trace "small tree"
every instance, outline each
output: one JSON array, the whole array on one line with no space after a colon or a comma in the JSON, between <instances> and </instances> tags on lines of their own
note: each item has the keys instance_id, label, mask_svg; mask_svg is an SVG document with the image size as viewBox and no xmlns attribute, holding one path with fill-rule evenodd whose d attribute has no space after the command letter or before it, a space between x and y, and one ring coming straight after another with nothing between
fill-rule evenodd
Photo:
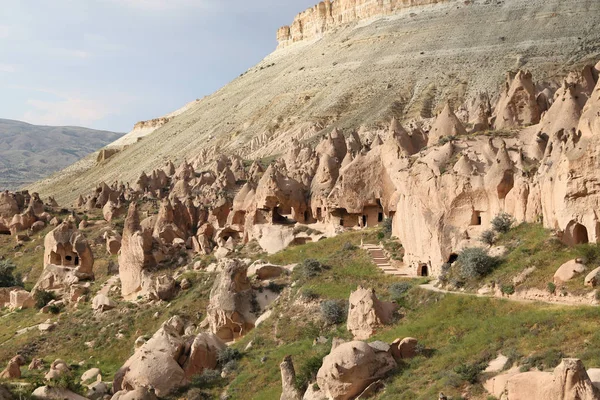
<instances>
[{"instance_id":1,"label":"small tree","mask_svg":"<svg viewBox=\"0 0 600 400\"><path fill-rule=\"evenodd\" d=\"M483 248L475 247L473 248L465 248L459 255L457 261L460 267L460 275L464 278L469 279L482 277L488 274L493 270L497 263L496 258L489 256Z\"/></svg>"},{"instance_id":2,"label":"small tree","mask_svg":"<svg viewBox=\"0 0 600 400\"><path fill-rule=\"evenodd\" d=\"M40 309L44 307L51 301L56 299L56 297L54 293L49 291L41 290L37 290L34 295L34 297L36 308Z\"/></svg>"},{"instance_id":3,"label":"small tree","mask_svg":"<svg viewBox=\"0 0 600 400\"><path fill-rule=\"evenodd\" d=\"M482 242L487 244L491 246L495 243L496 235L494 231L492 230L487 230L481 233L480 239Z\"/></svg>"},{"instance_id":4,"label":"small tree","mask_svg":"<svg viewBox=\"0 0 600 400\"><path fill-rule=\"evenodd\" d=\"M513 217L509 214L504 212L497 215L492 219L491 223L495 232L504 233L508 232L511 228L514 222Z\"/></svg>"},{"instance_id":5,"label":"small tree","mask_svg":"<svg viewBox=\"0 0 600 400\"><path fill-rule=\"evenodd\" d=\"M22 286L22 281L20 275L14 273L16 266L11 262L7 260L0 260L0 287L5 287Z\"/></svg>"},{"instance_id":6,"label":"small tree","mask_svg":"<svg viewBox=\"0 0 600 400\"><path fill-rule=\"evenodd\" d=\"M327 324L332 325L338 324L343 322L346 318L346 312L345 308L340 305L337 301L331 300L326 300L321 303L321 313L323 317Z\"/></svg>"},{"instance_id":7,"label":"small tree","mask_svg":"<svg viewBox=\"0 0 600 400\"><path fill-rule=\"evenodd\" d=\"M302 264L301 268L301 272L304 277L307 278L311 278L317 275L321 272L322 268L322 264L318 261L314 259L305 259Z\"/></svg>"}]
</instances>

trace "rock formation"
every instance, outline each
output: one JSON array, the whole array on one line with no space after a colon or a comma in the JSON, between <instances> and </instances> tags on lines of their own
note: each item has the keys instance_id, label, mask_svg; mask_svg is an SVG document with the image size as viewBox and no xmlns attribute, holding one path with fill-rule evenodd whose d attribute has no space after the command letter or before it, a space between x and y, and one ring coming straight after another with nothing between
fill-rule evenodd
<instances>
[{"instance_id":1,"label":"rock formation","mask_svg":"<svg viewBox=\"0 0 600 400\"><path fill-rule=\"evenodd\" d=\"M521 373L517 372L511 372L499 375L485 382L484 386L488 392L500 399L536 399L563 400L570 399L591 400L600 399L600 390L593 385L581 361L577 359L563 359L560 365L555 368L554 372L546 372L534 371Z\"/></svg>"},{"instance_id":2,"label":"rock formation","mask_svg":"<svg viewBox=\"0 0 600 400\"><path fill-rule=\"evenodd\" d=\"M382 350L361 341L352 341L340 345L324 358L323 363L317 374L317 383L323 396L329 399L340 400L346 400L354 398L359 395L372 383L381 378L388 372L396 367L396 363L387 350Z\"/></svg>"},{"instance_id":3,"label":"rock formation","mask_svg":"<svg viewBox=\"0 0 600 400\"><path fill-rule=\"evenodd\" d=\"M350 294L347 328L353 335L355 340L363 340L367 339L374 334L377 329L390 322L397 306L392 303L382 302L376 297L374 289L367 289L359 286L358 289Z\"/></svg>"},{"instance_id":4,"label":"rock formation","mask_svg":"<svg viewBox=\"0 0 600 400\"><path fill-rule=\"evenodd\" d=\"M25 365L26 363L25 359L21 355L17 355L11 359L8 363L7 367L0 373L0 379L4 379L8 380L15 379L21 379L21 369L20 371L21 366Z\"/></svg>"},{"instance_id":5,"label":"rock formation","mask_svg":"<svg viewBox=\"0 0 600 400\"><path fill-rule=\"evenodd\" d=\"M286 356L280 364L280 368L282 381L282 393L279 400L299 400L303 397L296 387L296 375L293 363L291 356Z\"/></svg>"}]
</instances>

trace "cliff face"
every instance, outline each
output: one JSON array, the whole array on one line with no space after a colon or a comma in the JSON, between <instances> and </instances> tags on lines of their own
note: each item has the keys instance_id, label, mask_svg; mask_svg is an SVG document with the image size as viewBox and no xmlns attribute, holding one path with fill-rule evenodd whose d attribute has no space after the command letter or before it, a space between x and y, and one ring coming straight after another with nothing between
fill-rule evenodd
<instances>
[{"instance_id":1,"label":"cliff face","mask_svg":"<svg viewBox=\"0 0 600 400\"><path fill-rule=\"evenodd\" d=\"M285 47L296 42L317 38L327 32L341 25L361 20L389 15L407 8L432 4L451 1L450 0L331 0L325 0L296 16L291 26L285 26L280 28L277 33L277 39L279 43L279 48Z\"/></svg>"}]
</instances>

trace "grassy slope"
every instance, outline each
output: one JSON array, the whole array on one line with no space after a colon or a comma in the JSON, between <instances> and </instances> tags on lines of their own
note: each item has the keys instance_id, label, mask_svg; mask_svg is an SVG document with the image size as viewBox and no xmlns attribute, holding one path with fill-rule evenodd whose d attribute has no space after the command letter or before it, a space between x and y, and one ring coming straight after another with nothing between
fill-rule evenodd
<instances>
[{"instance_id":1,"label":"grassy slope","mask_svg":"<svg viewBox=\"0 0 600 400\"><path fill-rule=\"evenodd\" d=\"M476 298L427 292L414 287L401 302L403 317L394 324L383 329L373 338L388 341L408 336L417 337L429 351L402 366L386 380L388 387L380 399L431 399L440 391L456 397L468 387L471 393L486 399L480 385L470 385L453 369L462 364L475 364L494 357L500 351L523 364L527 356L536 355L544 367L551 368L559 361L560 355L580 357L588 368L600 366L600 356L595 350L600 344L600 334L596 330L600 309L513 303L505 300ZM278 399L280 395L279 363L288 354L292 355L299 375L315 370L323 356L329 352L330 343L313 346L313 340L318 336L351 338L344 325L326 326L319 318L318 303L308 310L297 300L308 288L322 299L346 300L350 292L360 285L374 287L381 299L391 300L387 289L391 283L402 279L385 276L370 262L366 253L358 249L344 250L345 242L359 244L362 232L350 232L331 239L292 248L268 257L269 261L286 264L314 257L329 267L316 277L306 278L295 272L292 278L297 285L284 291L280 300L274 307L274 316L234 345L244 353L236 371L209 391L214 395L226 388L232 399ZM132 353L134 339L141 335L151 335L169 315L180 314L199 322L205 310L214 276L203 273L188 273L194 283L193 288L179 296L168 308L164 305L140 306L126 305L98 316L93 315L88 304L79 306L79 310L51 317L60 321L56 331L42 335L36 330L8 340L16 329L45 320L48 316L26 310L0 317L0 360L5 362L18 350L25 350L28 356L43 356L47 363L59 357L71 363L85 361L84 367L99 366L108 379ZM513 231L501 240L518 240L526 247L546 236L536 227L524 226ZM39 380L39 374L25 373L26 380ZM369 231L366 240L375 241L376 231ZM84 343L90 341L96 341L90 349ZM253 346L247 351L243 350L251 340ZM494 276L503 277L500 268ZM159 312L159 318L153 318L154 312ZM115 338L120 331L124 338ZM533 246L534 251L546 249Z\"/></svg>"}]
</instances>

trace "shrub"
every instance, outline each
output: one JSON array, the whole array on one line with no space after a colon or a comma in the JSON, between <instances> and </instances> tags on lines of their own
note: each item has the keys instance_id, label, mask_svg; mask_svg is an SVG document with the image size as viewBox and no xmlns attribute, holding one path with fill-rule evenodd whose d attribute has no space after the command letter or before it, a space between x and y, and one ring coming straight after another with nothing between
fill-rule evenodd
<instances>
[{"instance_id":1,"label":"shrub","mask_svg":"<svg viewBox=\"0 0 600 400\"><path fill-rule=\"evenodd\" d=\"M494 230L499 233L504 233L508 232L511 228L514 222L513 218L510 214L506 213L500 213L493 218L491 222Z\"/></svg>"},{"instance_id":2,"label":"shrub","mask_svg":"<svg viewBox=\"0 0 600 400\"><path fill-rule=\"evenodd\" d=\"M321 263L317 260L313 259L305 259L302 264L301 267L301 271L302 275L306 278L311 278L316 276L321 272L323 267Z\"/></svg>"},{"instance_id":3,"label":"shrub","mask_svg":"<svg viewBox=\"0 0 600 400\"><path fill-rule=\"evenodd\" d=\"M320 297L318 293L313 290L309 288L302 289L301 296L307 300L311 300L310 301L318 299Z\"/></svg>"},{"instance_id":4,"label":"shrub","mask_svg":"<svg viewBox=\"0 0 600 400\"><path fill-rule=\"evenodd\" d=\"M54 293L49 291L41 290L37 290L34 295L35 304L36 308L40 309L44 307L51 301L56 299L56 297Z\"/></svg>"},{"instance_id":5,"label":"shrub","mask_svg":"<svg viewBox=\"0 0 600 400\"><path fill-rule=\"evenodd\" d=\"M473 364L465 364L463 363L454 368L454 371L459 375L461 379L470 383L473 384L477 383L479 375L485 368L485 366L483 363Z\"/></svg>"},{"instance_id":6,"label":"shrub","mask_svg":"<svg viewBox=\"0 0 600 400\"><path fill-rule=\"evenodd\" d=\"M390 237L392 232L392 222L393 222L392 218L386 218L382 221L381 226L381 231L384 235L384 237Z\"/></svg>"},{"instance_id":7,"label":"shrub","mask_svg":"<svg viewBox=\"0 0 600 400\"><path fill-rule=\"evenodd\" d=\"M205 369L202 374L193 376L190 383L189 387L194 388L209 388L213 386L221 379L221 375L219 371L209 369Z\"/></svg>"},{"instance_id":8,"label":"shrub","mask_svg":"<svg viewBox=\"0 0 600 400\"><path fill-rule=\"evenodd\" d=\"M353 244L350 242L345 242L342 248L343 251L352 251L356 249L357 247Z\"/></svg>"},{"instance_id":9,"label":"shrub","mask_svg":"<svg viewBox=\"0 0 600 400\"><path fill-rule=\"evenodd\" d=\"M515 286L513 285L502 285L501 288L501 292L504 294L509 295L513 295L515 292Z\"/></svg>"},{"instance_id":10,"label":"shrub","mask_svg":"<svg viewBox=\"0 0 600 400\"><path fill-rule=\"evenodd\" d=\"M23 286L20 274L14 274L16 267L13 263L7 260L0 260L0 287L4 287Z\"/></svg>"},{"instance_id":11,"label":"shrub","mask_svg":"<svg viewBox=\"0 0 600 400\"><path fill-rule=\"evenodd\" d=\"M457 137L453 135L449 135L451 136L444 136L440 137L439 142L438 140L438 145L442 146L449 142L453 141L457 139Z\"/></svg>"},{"instance_id":12,"label":"shrub","mask_svg":"<svg viewBox=\"0 0 600 400\"><path fill-rule=\"evenodd\" d=\"M242 356L242 355L239 351L239 350L229 347L227 347L222 351L218 353L217 360L220 366L225 366L230 362L239 360Z\"/></svg>"},{"instance_id":13,"label":"shrub","mask_svg":"<svg viewBox=\"0 0 600 400\"><path fill-rule=\"evenodd\" d=\"M548 282L547 287L548 292L552 294L554 294L556 290L556 285L552 282Z\"/></svg>"},{"instance_id":14,"label":"shrub","mask_svg":"<svg viewBox=\"0 0 600 400\"><path fill-rule=\"evenodd\" d=\"M457 261L460 267L460 275L464 278L477 278L482 277L488 274L493 270L497 263L496 258L489 256L485 250L481 248L476 247L474 248L465 248L459 255Z\"/></svg>"},{"instance_id":15,"label":"shrub","mask_svg":"<svg viewBox=\"0 0 600 400\"><path fill-rule=\"evenodd\" d=\"M306 391L309 382L315 380L317 372L321 368L325 354L321 355L317 355L309 358L301 365L296 374L296 378L295 385L297 389L301 392Z\"/></svg>"},{"instance_id":16,"label":"shrub","mask_svg":"<svg viewBox=\"0 0 600 400\"><path fill-rule=\"evenodd\" d=\"M343 322L346 318L346 312L345 308L340 305L337 301L331 300L327 300L321 303L321 313L323 317L327 324L332 325L338 324Z\"/></svg>"},{"instance_id":17,"label":"shrub","mask_svg":"<svg viewBox=\"0 0 600 400\"><path fill-rule=\"evenodd\" d=\"M487 244L491 246L495 243L496 235L494 231L492 230L486 230L481 234L480 239L482 242Z\"/></svg>"},{"instance_id":18,"label":"shrub","mask_svg":"<svg viewBox=\"0 0 600 400\"><path fill-rule=\"evenodd\" d=\"M270 292L279 293L284 289L285 285L274 283L276 282L270 281L266 287L266 289L272 291Z\"/></svg>"},{"instance_id":19,"label":"shrub","mask_svg":"<svg viewBox=\"0 0 600 400\"><path fill-rule=\"evenodd\" d=\"M411 288L411 287L410 283L406 282L396 282L389 286L388 291L392 297L392 298L397 299L403 297Z\"/></svg>"}]
</instances>

